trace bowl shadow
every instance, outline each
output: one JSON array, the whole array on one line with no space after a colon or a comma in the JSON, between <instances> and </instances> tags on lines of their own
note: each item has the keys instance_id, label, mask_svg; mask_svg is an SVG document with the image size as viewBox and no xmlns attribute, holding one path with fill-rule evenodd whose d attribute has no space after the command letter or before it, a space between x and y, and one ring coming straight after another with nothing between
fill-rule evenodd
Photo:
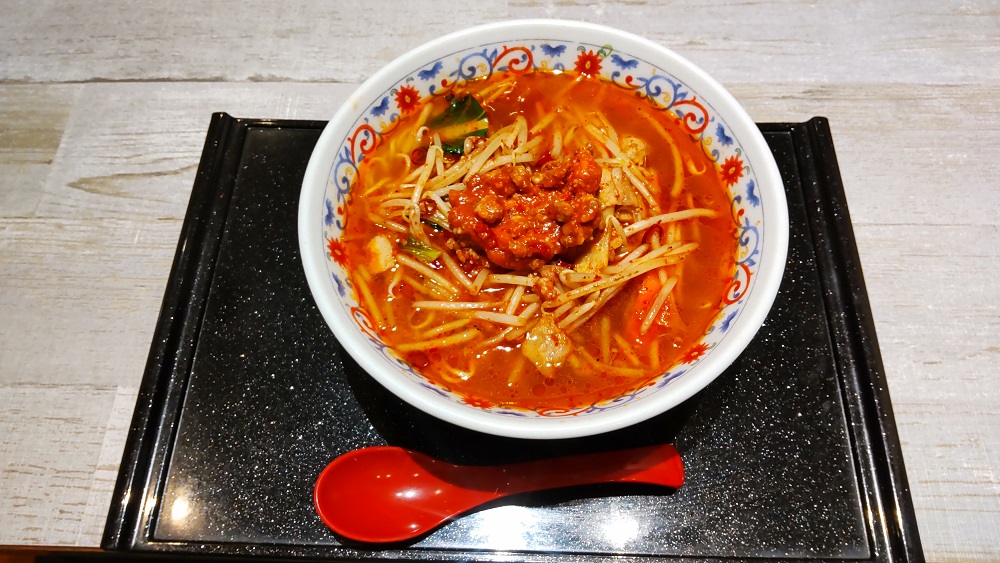
<instances>
[{"instance_id":1,"label":"bowl shadow","mask_svg":"<svg viewBox=\"0 0 1000 563\"><path fill-rule=\"evenodd\" d=\"M462 465L487 465L527 461L565 455L573 455L634 448L672 443L696 409L698 395L662 414L631 426L605 433L575 438L538 440L503 437L475 431L446 422L424 412L399 399L368 374L345 353L344 368L347 380L361 408L376 431L388 444L414 450L451 463Z\"/></svg>"}]
</instances>

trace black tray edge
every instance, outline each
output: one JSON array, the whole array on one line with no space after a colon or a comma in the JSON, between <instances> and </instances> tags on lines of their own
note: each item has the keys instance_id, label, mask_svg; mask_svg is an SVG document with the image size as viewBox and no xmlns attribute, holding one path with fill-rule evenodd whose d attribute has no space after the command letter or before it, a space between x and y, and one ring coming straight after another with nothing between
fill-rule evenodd
<instances>
[{"instance_id":1,"label":"black tray edge","mask_svg":"<svg viewBox=\"0 0 1000 563\"><path fill-rule=\"evenodd\" d=\"M101 546L103 550L157 553L220 553L270 556L290 555L312 557L330 555L320 546L229 544L213 546L151 541L148 530L160 483L155 459L168 459L170 443L159 429L175 427L169 407L182 401L192 354L178 344L195 338L201 322L219 240L228 207L243 140L249 127L322 127L324 122L235 118L225 113L215 113L212 117L153 337L109 510ZM877 548L873 560L902 561L924 561L917 526L871 311L827 118L817 117L802 123L759 123L761 131L791 133L802 158L815 160L815 168L799 165L805 191L813 194L818 189L831 205L809 211L820 268L830 269L827 308L838 302L845 310L830 320L835 347L842 351L863 394L846 402L863 418L864 428L855 428L855 438L866 444L856 449L871 455L870 474L861 471L866 485L874 487L866 496L875 501L884 516L869 516ZM830 297L831 292L843 291L849 299ZM860 357L863 365L855 365L854 359Z\"/></svg>"},{"instance_id":2,"label":"black tray edge","mask_svg":"<svg viewBox=\"0 0 1000 563\"><path fill-rule=\"evenodd\" d=\"M195 247L211 215L210 191L213 184L220 180L227 151L218 149L233 144L233 129L228 116L215 114L211 120L187 210L181 229L178 245L164 292L164 296L127 438L102 542L103 549L120 549L133 544L140 531L136 527L140 521L139 514L145 499L131 493L137 484L145 483L151 468L151 456L157 437L157 421L166 409L164 403L173 379L170 375L177 360L171 353L185 335L191 335L191 329L185 330L185 324L194 312L190 309L197 304L197 295L185 301L182 296L192 294L197 288L199 254ZM146 490L141 484L138 490Z\"/></svg>"},{"instance_id":3,"label":"black tray edge","mask_svg":"<svg viewBox=\"0 0 1000 563\"><path fill-rule=\"evenodd\" d=\"M873 522L873 532L883 545L887 561L923 561L924 558L884 368L878 343L874 321L833 141L829 120L823 117L815 117L791 129L798 149L801 157L811 157L814 166L799 166L804 191L818 199L820 190L830 205L819 207L807 207L818 263L825 273L820 277L828 310L835 351L842 354L837 363L846 370L843 376L853 378L853 387L861 391L857 397L844 397L846 402L865 423L854 427L856 433L865 432L866 450L874 459L868 465L873 473L866 481L877 489L877 495L869 495L882 505L874 508L886 516L879 522Z\"/></svg>"},{"instance_id":4,"label":"black tray edge","mask_svg":"<svg viewBox=\"0 0 1000 563\"><path fill-rule=\"evenodd\" d=\"M143 512L153 508L151 502L159 491L147 489L147 484L153 482L154 457L164 457L171 444L163 442L158 430L165 424L172 428L176 421L167 419L171 403L177 405L182 401L193 353L180 344L196 340L212 278L212 274L244 140L248 127L323 126L323 122L235 118L224 112L216 112L212 116L170 271L131 421L100 547L106 550L126 550L134 547L142 536Z\"/></svg>"}]
</instances>

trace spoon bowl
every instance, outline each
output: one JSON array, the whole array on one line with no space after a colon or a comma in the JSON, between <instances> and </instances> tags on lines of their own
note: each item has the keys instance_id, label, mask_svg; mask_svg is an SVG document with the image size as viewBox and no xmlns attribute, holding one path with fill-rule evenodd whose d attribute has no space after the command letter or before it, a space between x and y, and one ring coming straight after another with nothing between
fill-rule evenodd
<instances>
[{"instance_id":1,"label":"spoon bowl","mask_svg":"<svg viewBox=\"0 0 1000 563\"><path fill-rule=\"evenodd\" d=\"M635 483L677 488L683 484L684 472L680 456L671 444L625 450L560 457L505 465L479 466L456 465L410 450L389 446L370 447L352 451L333 460L319 475L314 490L315 507L322 521L336 533L352 540L371 543L399 542L419 537L451 519L484 504L510 495L542 490L601 483Z\"/></svg>"}]
</instances>

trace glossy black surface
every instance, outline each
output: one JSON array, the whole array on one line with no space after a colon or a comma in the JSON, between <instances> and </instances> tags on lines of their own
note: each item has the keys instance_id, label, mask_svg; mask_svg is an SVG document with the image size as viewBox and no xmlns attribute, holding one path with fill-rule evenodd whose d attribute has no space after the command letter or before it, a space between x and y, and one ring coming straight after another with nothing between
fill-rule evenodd
<instances>
[{"instance_id":1,"label":"glossy black surface","mask_svg":"<svg viewBox=\"0 0 1000 563\"><path fill-rule=\"evenodd\" d=\"M853 238L825 121L762 127L785 178L792 224L788 263L779 296L765 326L738 361L714 383L683 406L646 423L596 438L542 442L511 440L476 434L438 421L402 403L369 378L341 349L314 306L301 269L296 234L296 214L301 177L322 123L245 121L218 114L212 125L149 362L106 531L105 548L126 550L395 559L607 559L621 555L643 558L770 558L876 560L918 560L922 558ZM457 463L487 463L673 441L685 461L688 482L675 493L646 487L608 486L572 489L524 497L465 516L414 543L380 548L343 544L318 520L310 498L315 477L333 457L355 448L386 443L410 447Z\"/></svg>"}]
</instances>

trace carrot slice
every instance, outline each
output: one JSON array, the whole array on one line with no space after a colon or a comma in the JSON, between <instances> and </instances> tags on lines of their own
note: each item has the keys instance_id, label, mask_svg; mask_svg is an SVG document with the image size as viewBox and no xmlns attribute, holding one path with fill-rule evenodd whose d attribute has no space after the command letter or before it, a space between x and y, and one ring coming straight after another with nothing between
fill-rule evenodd
<instances>
[{"instance_id":1,"label":"carrot slice","mask_svg":"<svg viewBox=\"0 0 1000 563\"><path fill-rule=\"evenodd\" d=\"M642 324L662 287L656 270L646 273L632 305L625 315L623 336L632 341L642 345L647 344L664 333L670 327L684 327L684 322L678 314L674 291L670 293L653 322L645 334L641 334Z\"/></svg>"},{"instance_id":2,"label":"carrot slice","mask_svg":"<svg viewBox=\"0 0 1000 563\"><path fill-rule=\"evenodd\" d=\"M653 303L662 285L659 280L656 271L651 271L643 276L641 285L636 295L633 305L626 315L624 321L624 336L633 341L644 342L653 336L654 329L659 324L655 322L653 327L645 335L640 334L642 322Z\"/></svg>"}]
</instances>

